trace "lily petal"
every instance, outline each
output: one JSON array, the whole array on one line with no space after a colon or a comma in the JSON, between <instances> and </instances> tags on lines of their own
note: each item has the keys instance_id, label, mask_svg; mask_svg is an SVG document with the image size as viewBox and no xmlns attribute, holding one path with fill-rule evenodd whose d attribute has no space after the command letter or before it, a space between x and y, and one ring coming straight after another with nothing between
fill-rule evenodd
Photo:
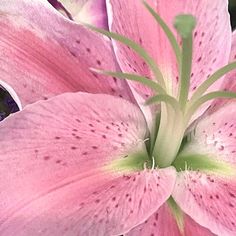
<instances>
[{"instance_id":1,"label":"lily petal","mask_svg":"<svg viewBox=\"0 0 236 236\"><path fill-rule=\"evenodd\" d=\"M185 214L184 217L184 222L185 226L184 231L186 236L191 235L195 236L193 235L199 236L197 235L206 236L212 236L216 235L212 233L212 232L198 224L189 216Z\"/></svg>"},{"instance_id":2,"label":"lily petal","mask_svg":"<svg viewBox=\"0 0 236 236\"><path fill-rule=\"evenodd\" d=\"M0 146L0 203L0 234L4 236L12 236L16 234L20 236L37 235L111 235L124 233L142 222L161 206L169 197L174 186L176 173L174 167L158 170L126 170L118 171L111 167L114 160L129 159L129 155L133 155L138 159L140 155L146 152L144 141L146 130L146 124L143 116L138 107L122 99L107 95L96 95L81 93L71 93L57 96L47 101L41 101L25 107L22 111L14 114L0 124L1 133Z\"/></svg>"},{"instance_id":3,"label":"lily petal","mask_svg":"<svg viewBox=\"0 0 236 236\"><path fill-rule=\"evenodd\" d=\"M157 212L150 217L142 224L138 226L133 229L127 234L125 235L130 236L134 236L138 235L147 236L157 236L161 235L176 236L199 236L197 235L206 236L213 236L213 235L210 231L194 222L188 215L184 214L183 215L183 226L182 224L183 229L180 230L175 218L168 205L165 203L159 208Z\"/></svg>"},{"instance_id":4,"label":"lily petal","mask_svg":"<svg viewBox=\"0 0 236 236\"><path fill-rule=\"evenodd\" d=\"M69 0L71 1L65 0L48 0L52 5L66 16L76 22L82 22L94 25L101 28L107 28L107 19L106 8L106 4L104 0Z\"/></svg>"},{"instance_id":5,"label":"lily petal","mask_svg":"<svg viewBox=\"0 0 236 236\"><path fill-rule=\"evenodd\" d=\"M173 197L183 211L192 217L199 224L209 229L214 233L218 235L235 235L236 231L235 217L236 213L236 182L235 178L236 166L236 141L235 143L236 131L235 122L236 118L235 101L227 104L211 115L209 115L199 122L191 136L190 141L186 145L180 154L179 160L184 159L188 164L188 158L195 157L194 165L196 165L194 169L190 162L189 170L179 172L175 189L173 193ZM208 159L216 164L208 166L203 163Z\"/></svg>"},{"instance_id":6,"label":"lily petal","mask_svg":"<svg viewBox=\"0 0 236 236\"><path fill-rule=\"evenodd\" d=\"M233 71L227 75L222 86L223 88L224 89L232 91L236 91L236 70ZM236 61L236 31L234 31L232 37L232 43L230 59L231 62Z\"/></svg>"},{"instance_id":7,"label":"lily petal","mask_svg":"<svg viewBox=\"0 0 236 236\"><path fill-rule=\"evenodd\" d=\"M224 78L223 83L221 86L221 90L224 90L236 92L236 70L233 70L233 71L227 74ZM226 103L229 102L231 102L231 98L230 100L226 99L217 99L212 103L212 107L209 112L213 112L220 108L221 107ZM236 31L234 31L232 37L232 45L231 49L230 62L235 62L236 60Z\"/></svg>"},{"instance_id":8,"label":"lily petal","mask_svg":"<svg viewBox=\"0 0 236 236\"><path fill-rule=\"evenodd\" d=\"M105 93L123 97L130 100L133 98L126 82L95 74L90 71L90 67L95 67L114 70L118 70L109 41L89 31L80 25L74 23L61 16L47 1L27 0L18 1L10 0L3 0L0 6L0 24L1 28L0 43L0 75L2 80L10 85L17 93L21 101L23 106L41 99L46 99L52 96L65 92L83 91L94 93Z\"/></svg>"},{"instance_id":9,"label":"lily petal","mask_svg":"<svg viewBox=\"0 0 236 236\"><path fill-rule=\"evenodd\" d=\"M184 171L179 174L176 184L176 187L173 193L174 198L184 212L188 214L199 224L207 228L217 235L234 236L236 231L235 221L236 191L236 181L232 178L220 177L214 174L207 174L196 171Z\"/></svg>"},{"instance_id":10,"label":"lily petal","mask_svg":"<svg viewBox=\"0 0 236 236\"><path fill-rule=\"evenodd\" d=\"M236 127L235 123L236 117L236 112L235 99L218 110L210 115L203 117L199 122L193 129L194 129L189 136L191 135L190 140L186 145L182 152L186 155L189 154L200 154L209 156L209 158L215 159L231 164L236 164L236 144L235 140L236 134Z\"/></svg>"},{"instance_id":11,"label":"lily petal","mask_svg":"<svg viewBox=\"0 0 236 236\"><path fill-rule=\"evenodd\" d=\"M218 0L211 2L206 0L192 1L188 1L184 0L178 1L173 0L167 1L149 0L148 2L164 20L176 35L173 26L174 16L185 13L194 15L197 19L197 26L194 35L193 64L190 90L190 94L210 75L216 70L228 63L231 44L231 30L228 9L228 0ZM107 0L108 16L110 29L131 39L143 46L146 50L155 60L159 66L164 76L167 86L168 91L176 95L177 89L177 85L179 80L177 63L173 51L167 38L160 27L154 20L148 11L144 7L140 1L132 0L128 1L122 0ZM153 78L152 74L144 61L134 53L128 47L114 41L116 55L123 71L132 73L136 73ZM129 82L138 93L145 99L152 94L149 90L133 82ZM213 85L211 90L219 89L220 83ZM144 102L137 96L141 103Z\"/></svg>"},{"instance_id":12,"label":"lily petal","mask_svg":"<svg viewBox=\"0 0 236 236\"><path fill-rule=\"evenodd\" d=\"M178 226L175 219L172 214L167 204L165 203L159 208L157 212L156 212L150 217L142 224L138 226L133 229L128 233L127 232L127 236L138 236L136 235L149 236L165 235L174 236L181 236Z\"/></svg>"}]
</instances>

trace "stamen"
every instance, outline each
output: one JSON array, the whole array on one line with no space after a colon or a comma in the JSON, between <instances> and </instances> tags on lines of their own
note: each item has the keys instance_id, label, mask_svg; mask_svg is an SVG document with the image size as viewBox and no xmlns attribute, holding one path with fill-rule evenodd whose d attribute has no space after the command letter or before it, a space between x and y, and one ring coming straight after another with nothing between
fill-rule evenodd
<instances>
[{"instance_id":1,"label":"stamen","mask_svg":"<svg viewBox=\"0 0 236 236\"><path fill-rule=\"evenodd\" d=\"M162 86L151 80L146 78L146 77L134 74L132 74L120 72L105 71L92 68L90 68L90 70L99 74L107 75L117 77L121 79L125 79L139 82L144 85L150 88L156 92L161 94L165 94L166 92L163 88Z\"/></svg>"},{"instance_id":2,"label":"stamen","mask_svg":"<svg viewBox=\"0 0 236 236\"><path fill-rule=\"evenodd\" d=\"M131 144L135 145L133 146L136 147L137 147L138 144L143 143L144 143L144 144L150 140L150 138L145 138L147 139L142 140L144 139L139 139Z\"/></svg>"},{"instance_id":3,"label":"stamen","mask_svg":"<svg viewBox=\"0 0 236 236\"><path fill-rule=\"evenodd\" d=\"M193 42L193 31L196 25L196 21L194 17L191 15L180 15L176 17L174 25L178 32L182 38L182 51L181 72L181 78L179 88L179 102L182 109L184 110L188 99L188 96L190 83L192 64Z\"/></svg>"},{"instance_id":4,"label":"stamen","mask_svg":"<svg viewBox=\"0 0 236 236\"><path fill-rule=\"evenodd\" d=\"M165 94L166 95L162 94L161 95L157 95L152 97L146 101L146 105L151 105L155 103L158 103L163 102L168 104L172 106L172 108L177 112L175 113L179 113L181 111L180 108L178 101L173 97L169 95Z\"/></svg>"},{"instance_id":5,"label":"stamen","mask_svg":"<svg viewBox=\"0 0 236 236\"><path fill-rule=\"evenodd\" d=\"M160 84L161 86L165 88L165 83L164 78L154 59L145 51L145 49L138 44L126 37L116 33L107 31L103 29L100 29L88 24L82 24L84 25L88 28L92 30L102 34L113 39L122 43L128 46L134 50L140 57L144 59L145 62L149 65L151 69L154 74L155 78Z\"/></svg>"},{"instance_id":6,"label":"stamen","mask_svg":"<svg viewBox=\"0 0 236 236\"><path fill-rule=\"evenodd\" d=\"M152 155L152 168L150 169L154 170L155 168L155 159Z\"/></svg>"},{"instance_id":7,"label":"stamen","mask_svg":"<svg viewBox=\"0 0 236 236\"><path fill-rule=\"evenodd\" d=\"M147 168L147 164L148 164L146 160L143 164L143 168L145 171L149 168Z\"/></svg>"},{"instance_id":8,"label":"stamen","mask_svg":"<svg viewBox=\"0 0 236 236\"><path fill-rule=\"evenodd\" d=\"M178 64L180 65L181 61L181 51L177 41L176 38L171 30L161 17L158 15L146 1L143 1L143 3L146 8L155 19L160 26L163 30L167 37L175 53Z\"/></svg>"},{"instance_id":9,"label":"stamen","mask_svg":"<svg viewBox=\"0 0 236 236\"><path fill-rule=\"evenodd\" d=\"M183 39L187 39L192 36L193 30L195 29L196 25L196 20L194 16L192 15L177 15L175 19L174 25L177 31Z\"/></svg>"},{"instance_id":10,"label":"stamen","mask_svg":"<svg viewBox=\"0 0 236 236\"><path fill-rule=\"evenodd\" d=\"M150 139L151 138L147 138L141 141L144 142L144 143L149 141Z\"/></svg>"},{"instance_id":11,"label":"stamen","mask_svg":"<svg viewBox=\"0 0 236 236\"><path fill-rule=\"evenodd\" d=\"M215 91L217 92L212 92L207 94L203 96L197 100L192 102L193 103L189 103L189 108L187 108L187 115L186 113L185 118L186 122L188 122L192 116L199 108L202 105L210 100L212 100L218 98L236 98L236 94L235 92L223 91Z\"/></svg>"}]
</instances>

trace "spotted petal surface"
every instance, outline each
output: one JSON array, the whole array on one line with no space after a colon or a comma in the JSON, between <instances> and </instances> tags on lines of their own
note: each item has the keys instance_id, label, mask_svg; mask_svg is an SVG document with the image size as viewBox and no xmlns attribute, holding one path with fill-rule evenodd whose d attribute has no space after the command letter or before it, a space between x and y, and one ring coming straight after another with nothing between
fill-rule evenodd
<instances>
[{"instance_id":1,"label":"spotted petal surface","mask_svg":"<svg viewBox=\"0 0 236 236\"><path fill-rule=\"evenodd\" d=\"M217 235L235 235L236 231L235 217L236 213L236 184L235 175L236 153L236 144L235 139L236 135L235 124L236 117L235 102L232 102L227 104L212 114L203 119L196 127L189 142L180 155L185 156L187 161L189 157L196 155L196 160L195 165L197 162L197 157L201 155L206 158L214 160L218 167L217 169L213 167L206 169L203 165L196 169L183 171L179 172L175 189L173 195L174 198L184 212L190 215L198 223L207 228ZM199 159L198 165L205 159ZM223 170L227 164L227 169Z\"/></svg>"},{"instance_id":2,"label":"spotted petal surface","mask_svg":"<svg viewBox=\"0 0 236 236\"><path fill-rule=\"evenodd\" d=\"M27 0L18 1L10 0L2 0L0 7L0 25L1 29L0 42L0 78L15 90L21 101L23 106L41 99L45 99L64 92L69 92L82 91L94 93L105 93L123 97L129 100L133 97L125 81L121 81L114 78L94 74L90 71L90 67L95 67L114 70L118 70L111 47L110 42L79 25L61 16L47 1Z\"/></svg>"},{"instance_id":3,"label":"spotted petal surface","mask_svg":"<svg viewBox=\"0 0 236 236\"><path fill-rule=\"evenodd\" d=\"M175 183L176 172L172 167L159 170L146 170L143 165L139 168L121 169L114 169L112 164L116 160L127 160L132 156L138 160L147 158L144 142L146 131L146 123L140 110L135 106L125 100L108 95L94 95L82 93L62 94L47 101L38 102L28 106L21 111L11 116L0 124L1 133L0 144L0 203L0 234L4 236L53 235L116 235L124 233L136 225L141 223L162 205L170 195Z\"/></svg>"}]
</instances>

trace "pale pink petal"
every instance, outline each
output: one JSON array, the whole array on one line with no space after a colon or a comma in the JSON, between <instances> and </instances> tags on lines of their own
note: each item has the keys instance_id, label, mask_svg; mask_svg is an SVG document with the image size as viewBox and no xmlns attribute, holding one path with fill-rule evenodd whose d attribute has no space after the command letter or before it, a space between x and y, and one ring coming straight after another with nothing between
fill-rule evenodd
<instances>
[{"instance_id":1,"label":"pale pink petal","mask_svg":"<svg viewBox=\"0 0 236 236\"><path fill-rule=\"evenodd\" d=\"M231 178L227 177L222 177L212 174L205 174L204 172L194 171L184 171L179 173L177 180L175 189L173 193L174 198L184 212L188 214L198 223L203 226L207 228L217 235L232 236L236 234L236 225L235 221L236 209L236 185L235 176Z\"/></svg>"},{"instance_id":2,"label":"pale pink petal","mask_svg":"<svg viewBox=\"0 0 236 236\"><path fill-rule=\"evenodd\" d=\"M232 91L236 91L236 70L233 71L226 76L222 85L222 88L225 89ZM230 62L236 62L236 31L234 31L232 35L232 45L231 49Z\"/></svg>"},{"instance_id":3,"label":"pale pink petal","mask_svg":"<svg viewBox=\"0 0 236 236\"><path fill-rule=\"evenodd\" d=\"M165 203L160 207L156 213L155 213L150 217L142 224L136 227L126 234L128 236L164 236L213 236L213 235L210 231L194 222L189 216L183 213L183 222L182 229L180 229L177 223L175 216L173 215L173 211L169 208L168 204Z\"/></svg>"},{"instance_id":4,"label":"pale pink petal","mask_svg":"<svg viewBox=\"0 0 236 236\"><path fill-rule=\"evenodd\" d=\"M25 107L22 111L11 116L0 124L1 133L0 142L0 203L0 235L7 236L20 235L18 236L41 235L47 236L56 235L111 235L124 233L142 222L160 207L170 195L174 186L176 173L173 167L157 170L135 170L117 171L111 166L114 160L129 158L132 154L137 158L147 158L144 141L146 132L146 124L142 114L138 108L125 100L108 95L94 95L82 93L71 93L57 96L47 101L41 101Z\"/></svg>"},{"instance_id":5,"label":"pale pink petal","mask_svg":"<svg viewBox=\"0 0 236 236\"><path fill-rule=\"evenodd\" d=\"M207 155L211 158L217 158L217 160L222 161L229 163L236 164L236 126L235 122L236 118L236 103L232 101L231 103L226 104L211 115L209 114L202 118L195 128L191 135L191 141L185 146L184 153Z\"/></svg>"},{"instance_id":6,"label":"pale pink petal","mask_svg":"<svg viewBox=\"0 0 236 236\"><path fill-rule=\"evenodd\" d=\"M64 15L70 19L75 21L76 22L83 22L91 24L101 28L107 28L107 22L106 5L105 0L52 0L48 0L52 5Z\"/></svg>"},{"instance_id":7,"label":"pale pink petal","mask_svg":"<svg viewBox=\"0 0 236 236\"><path fill-rule=\"evenodd\" d=\"M87 91L93 93L106 93L130 99L132 96L126 83L115 78L96 75L90 71L89 67L97 67L101 69L118 70L109 41L84 28L80 25L74 23L61 16L47 1L27 0L18 1L12 0L2 0L0 7L0 25L1 29L0 42L0 76L2 80L10 85L17 93L23 105L34 102L40 99L46 99L54 95L70 91Z\"/></svg>"},{"instance_id":8,"label":"pale pink petal","mask_svg":"<svg viewBox=\"0 0 236 236\"><path fill-rule=\"evenodd\" d=\"M236 70L233 70L233 71L227 74L224 78L223 83L221 86L221 90L231 91L236 92ZM212 107L210 111L210 112L214 112L226 103L230 101L231 103L232 99L217 99L212 103ZM234 31L232 37L232 45L231 49L230 62L236 62L236 31Z\"/></svg>"},{"instance_id":9,"label":"pale pink petal","mask_svg":"<svg viewBox=\"0 0 236 236\"><path fill-rule=\"evenodd\" d=\"M203 227L195 222L192 218L185 214L184 217L184 235L187 236L213 236L216 234L214 234L206 228Z\"/></svg>"},{"instance_id":10,"label":"pale pink petal","mask_svg":"<svg viewBox=\"0 0 236 236\"><path fill-rule=\"evenodd\" d=\"M166 203L159 208L157 212L156 212L150 217L142 224L138 226L133 229L128 233L127 232L127 236L162 236L166 235L171 236L181 236L181 234L175 219L172 214L170 209Z\"/></svg>"},{"instance_id":11,"label":"pale pink petal","mask_svg":"<svg viewBox=\"0 0 236 236\"><path fill-rule=\"evenodd\" d=\"M125 233L148 217L157 209L158 209L169 196L171 192L172 188L166 188L166 182L169 187L173 187L174 183L175 171L171 168L158 171L145 171L130 173L127 175L105 173L100 171L92 176L77 176L60 184L49 190L36 196L22 206L18 206L14 213L3 223L0 229L1 235L6 236L12 236L16 234L20 236L37 235L45 235L47 236L56 235L119 235ZM147 188L147 194L143 191Z\"/></svg>"},{"instance_id":12,"label":"pale pink petal","mask_svg":"<svg viewBox=\"0 0 236 236\"><path fill-rule=\"evenodd\" d=\"M231 44L231 30L228 11L228 1L224 0L208 1L209 0L189 1L184 0L174 1L176 0L167 1L149 0L148 2L165 21L173 31L176 34L173 28L173 22L176 15L185 13L194 15L197 19L197 27L194 33L194 45L193 66L190 90L190 94L211 74L217 69L228 63ZM179 79L177 72L176 60L173 51L167 38L149 13L144 7L141 1L132 0L128 1L124 0L107 0L109 24L111 30L128 37L143 46L156 61L160 68L165 78L169 92L176 94L176 86ZM145 63L129 48L118 43L114 42L116 54L120 65L123 71L141 74L152 78L152 74ZM135 90L145 99L151 94L149 90L132 82L130 82ZM212 86L212 90L219 88L219 84Z\"/></svg>"}]
</instances>

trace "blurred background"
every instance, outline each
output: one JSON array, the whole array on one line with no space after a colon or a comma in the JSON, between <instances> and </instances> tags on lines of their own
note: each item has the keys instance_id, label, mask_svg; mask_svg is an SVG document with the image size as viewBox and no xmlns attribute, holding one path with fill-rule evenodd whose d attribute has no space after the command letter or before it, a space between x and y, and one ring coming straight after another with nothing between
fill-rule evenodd
<instances>
[{"instance_id":1,"label":"blurred background","mask_svg":"<svg viewBox=\"0 0 236 236\"><path fill-rule=\"evenodd\" d=\"M236 27L236 0L230 0L229 3L230 1L229 8L231 16L231 21L233 29L235 29Z\"/></svg>"},{"instance_id":2,"label":"blurred background","mask_svg":"<svg viewBox=\"0 0 236 236\"><path fill-rule=\"evenodd\" d=\"M0 84L0 121L2 120L10 114L15 112L18 111L18 108L16 104L7 91L2 88ZM236 29L236 0L229 0L229 12L230 10L232 28L235 29ZM210 1L212 0L208 0Z\"/></svg>"}]
</instances>

